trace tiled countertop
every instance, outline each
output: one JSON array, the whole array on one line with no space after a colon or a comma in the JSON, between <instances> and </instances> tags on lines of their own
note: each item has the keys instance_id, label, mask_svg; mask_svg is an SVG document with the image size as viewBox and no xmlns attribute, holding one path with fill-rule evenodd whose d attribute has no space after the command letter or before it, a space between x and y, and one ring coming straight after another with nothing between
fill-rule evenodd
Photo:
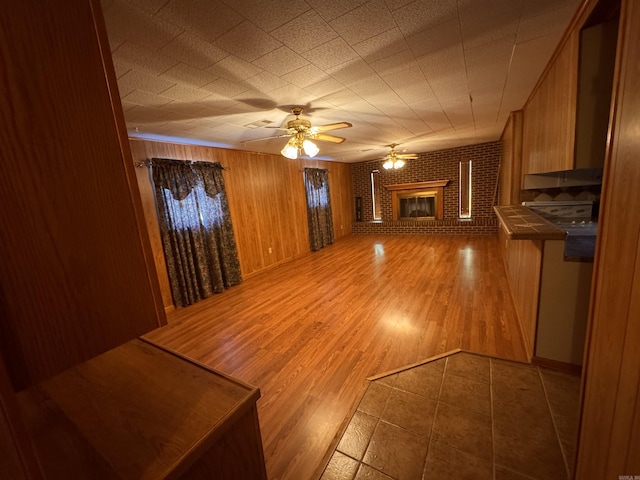
<instances>
[{"instance_id":1,"label":"tiled countertop","mask_svg":"<svg viewBox=\"0 0 640 480\"><path fill-rule=\"evenodd\" d=\"M564 240L566 236L566 231L561 229L526 207L521 205L512 205L510 206L494 206L494 209L501 224L506 233L513 239L548 240Z\"/></svg>"}]
</instances>

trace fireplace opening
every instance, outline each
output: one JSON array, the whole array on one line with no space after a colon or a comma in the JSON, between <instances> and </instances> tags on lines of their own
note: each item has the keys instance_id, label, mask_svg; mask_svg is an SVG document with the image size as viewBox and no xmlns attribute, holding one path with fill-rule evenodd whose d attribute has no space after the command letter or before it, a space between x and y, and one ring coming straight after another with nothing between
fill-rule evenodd
<instances>
[{"instance_id":1,"label":"fireplace opening","mask_svg":"<svg viewBox=\"0 0 640 480\"><path fill-rule=\"evenodd\" d=\"M389 190L392 195L392 217L394 221L402 220L406 221L443 220L443 188L448 184L449 180L437 180L435 181L430 181L389 185L385 185L385 189Z\"/></svg>"},{"instance_id":2,"label":"fireplace opening","mask_svg":"<svg viewBox=\"0 0 640 480\"><path fill-rule=\"evenodd\" d=\"M399 220L434 220L436 217L436 192L430 192L428 193L419 193L407 195L403 194L397 195L398 205Z\"/></svg>"}]
</instances>

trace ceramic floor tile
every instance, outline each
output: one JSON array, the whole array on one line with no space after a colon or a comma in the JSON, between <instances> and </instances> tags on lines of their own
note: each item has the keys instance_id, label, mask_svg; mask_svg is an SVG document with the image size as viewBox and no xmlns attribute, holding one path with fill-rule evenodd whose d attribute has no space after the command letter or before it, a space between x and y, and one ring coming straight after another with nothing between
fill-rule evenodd
<instances>
[{"instance_id":1,"label":"ceramic floor tile","mask_svg":"<svg viewBox=\"0 0 640 480\"><path fill-rule=\"evenodd\" d=\"M570 472L573 472L575 460L576 450L575 451L576 445L576 441L574 440L569 441L561 440L561 444L567 468Z\"/></svg>"},{"instance_id":2,"label":"ceramic floor tile","mask_svg":"<svg viewBox=\"0 0 640 480\"><path fill-rule=\"evenodd\" d=\"M376 383L378 383L386 385L392 387L394 387L398 376L398 374L392 374L394 375L389 375L376 380Z\"/></svg>"},{"instance_id":3,"label":"ceramic floor tile","mask_svg":"<svg viewBox=\"0 0 640 480\"><path fill-rule=\"evenodd\" d=\"M496 465L495 470L495 480L533 480L532 477L526 476L508 469L499 465Z\"/></svg>"},{"instance_id":4,"label":"ceramic floor tile","mask_svg":"<svg viewBox=\"0 0 640 480\"><path fill-rule=\"evenodd\" d=\"M495 480L567 480L573 461L575 442L574 433L579 393L579 378L516 362L510 362L461 352L439 360L384 377L370 383L321 480L402 480L489 479L487 467L495 468ZM492 403L487 411L487 390Z\"/></svg>"},{"instance_id":5,"label":"ceramic floor tile","mask_svg":"<svg viewBox=\"0 0 640 480\"><path fill-rule=\"evenodd\" d=\"M543 391L513 389L509 387L502 387L494 386L492 394L493 406L493 413L494 421L500 421L511 424L515 427L522 430L535 429L541 426L553 425L550 412Z\"/></svg>"},{"instance_id":6,"label":"ceramic floor tile","mask_svg":"<svg viewBox=\"0 0 640 480\"><path fill-rule=\"evenodd\" d=\"M491 417L475 413L465 409L440 402L438 406L432 437L433 440L459 449L477 457L490 461L492 457L492 432Z\"/></svg>"},{"instance_id":7,"label":"ceramic floor tile","mask_svg":"<svg viewBox=\"0 0 640 480\"><path fill-rule=\"evenodd\" d=\"M337 447L337 450L358 460L361 460L367 447L372 434L379 419L360 411L356 411L342 437Z\"/></svg>"},{"instance_id":8,"label":"ceramic floor tile","mask_svg":"<svg viewBox=\"0 0 640 480\"><path fill-rule=\"evenodd\" d=\"M575 443L577 439L579 420L577 413L579 408L576 404L576 413L570 417L553 414L553 418L555 423L558 435L560 439L569 443Z\"/></svg>"},{"instance_id":9,"label":"ceramic floor tile","mask_svg":"<svg viewBox=\"0 0 640 480\"><path fill-rule=\"evenodd\" d=\"M444 367L446 359L439 359L398 373L398 377L394 388L402 389L414 393L422 395L435 400L437 399L439 394Z\"/></svg>"},{"instance_id":10,"label":"ceramic floor tile","mask_svg":"<svg viewBox=\"0 0 640 480\"><path fill-rule=\"evenodd\" d=\"M492 359L491 362L491 381L493 386L508 386L514 389L528 390L533 389L541 389L542 385L538 369L534 366Z\"/></svg>"},{"instance_id":11,"label":"ceramic floor tile","mask_svg":"<svg viewBox=\"0 0 640 480\"><path fill-rule=\"evenodd\" d=\"M489 384L478 382L458 376L445 373L441 392L440 401L452 405L461 407L487 416L491 416L491 392Z\"/></svg>"},{"instance_id":12,"label":"ceramic floor tile","mask_svg":"<svg viewBox=\"0 0 640 480\"><path fill-rule=\"evenodd\" d=\"M442 480L446 479L467 480L493 480L493 471L492 462L474 456L441 443L432 441L429 448L423 480Z\"/></svg>"},{"instance_id":13,"label":"ceramic floor tile","mask_svg":"<svg viewBox=\"0 0 640 480\"><path fill-rule=\"evenodd\" d=\"M355 480L394 480L393 478L386 475L380 472L365 464L361 464L359 469L356 475Z\"/></svg>"},{"instance_id":14,"label":"ceramic floor tile","mask_svg":"<svg viewBox=\"0 0 640 480\"><path fill-rule=\"evenodd\" d=\"M324 472L320 480L352 480L356 474L359 465L357 461L339 452L334 452L331 459Z\"/></svg>"},{"instance_id":15,"label":"ceramic floor tile","mask_svg":"<svg viewBox=\"0 0 640 480\"><path fill-rule=\"evenodd\" d=\"M358 406L358 410L376 417L379 417L385 406L392 389L388 386L377 382L371 382Z\"/></svg>"},{"instance_id":16,"label":"ceramic floor tile","mask_svg":"<svg viewBox=\"0 0 640 480\"><path fill-rule=\"evenodd\" d=\"M539 480L556 480L566 479L567 475L565 463L560 448L559 442L553 429L544 430L542 429L531 432L518 430L509 425L494 422L494 453L496 462L516 472L528 475Z\"/></svg>"},{"instance_id":17,"label":"ceramic floor tile","mask_svg":"<svg viewBox=\"0 0 640 480\"><path fill-rule=\"evenodd\" d=\"M478 382L489 383L490 381L490 362L489 358L462 352L449 356L447 359L447 374L450 374L470 379Z\"/></svg>"},{"instance_id":18,"label":"ceramic floor tile","mask_svg":"<svg viewBox=\"0 0 640 480\"><path fill-rule=\"evenodd\" d=\"M540 371L549 404L560 438L567 441L574 441L577 433L579 405L580 377L565 374L544 369L540 369Z\"/></svg>"},{"instance_id":19,"label":"ceramic floor tile","mask_svg":"<svg viewBox=\"0 0 640 480\"><path fill-rule=\"evenodd\" d=\"M426 436L430 436L436 408L436 401L423 396L401 390L394 389L391 394L384 410L380 418L385 421L415 433Z\"/></svg>"},{"instance_id":20,"label":"ceramic floor tile","mask_svg":"<svg viewBox=\"0 0 640 480\"><path fill-rule=\"evenodd\" d=\"M421 480L429 439L385 422L381 421L377 426L362 462L397 480Z\"/></svg>"}]
</instances>

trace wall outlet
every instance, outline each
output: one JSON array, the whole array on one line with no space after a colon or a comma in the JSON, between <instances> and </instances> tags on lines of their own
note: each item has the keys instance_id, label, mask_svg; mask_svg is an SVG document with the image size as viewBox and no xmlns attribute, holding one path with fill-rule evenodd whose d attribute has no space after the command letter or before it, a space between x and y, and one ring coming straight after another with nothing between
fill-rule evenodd
<instances>
[{"instance_id":1,"label":"wall outlet","mask_svg":"<svg viewBox=\"0 0 640 480\"><path fill-rule=\"evenodd\" d=\"M272 254L270 253L272 253L272 249L270 246L268 249L268 253Z\"/></svg>"}]
</instances>

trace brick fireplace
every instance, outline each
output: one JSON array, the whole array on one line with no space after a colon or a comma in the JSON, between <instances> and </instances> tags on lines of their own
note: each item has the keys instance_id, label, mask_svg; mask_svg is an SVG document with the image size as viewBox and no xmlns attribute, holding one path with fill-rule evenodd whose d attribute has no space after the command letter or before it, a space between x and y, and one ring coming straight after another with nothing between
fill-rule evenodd
<instances>
[{"instance_id":1,"label":"brick fireplace","mask_svg":"<svg viewBox=\"0 0 640 480\"><path fill-rule=\"evenodd\" d=\"M354 191L354 206L358 196L361 207L361 221L353 222L352 229L354 234L493 234L498 232L498 222L492 209L496 188L501 147L500 141L423 153L419 153L417 159L408 161L401 170L385 170L382 166L383 160L377 160L352 164L352 176ZM419 219L398 216L397 191L396 186L402 185L427 184L431 182L447 182L437 198L438 208L442 210L440 215L426 216ZM459 161L471 160L473 164L472 173L472 219L458 219L459 173ZM378 171L378 179L381 186L377 194L380 205L381 219L373 220L373 199L371 187L371 171Z\"/></svg>"}]
</instances>

